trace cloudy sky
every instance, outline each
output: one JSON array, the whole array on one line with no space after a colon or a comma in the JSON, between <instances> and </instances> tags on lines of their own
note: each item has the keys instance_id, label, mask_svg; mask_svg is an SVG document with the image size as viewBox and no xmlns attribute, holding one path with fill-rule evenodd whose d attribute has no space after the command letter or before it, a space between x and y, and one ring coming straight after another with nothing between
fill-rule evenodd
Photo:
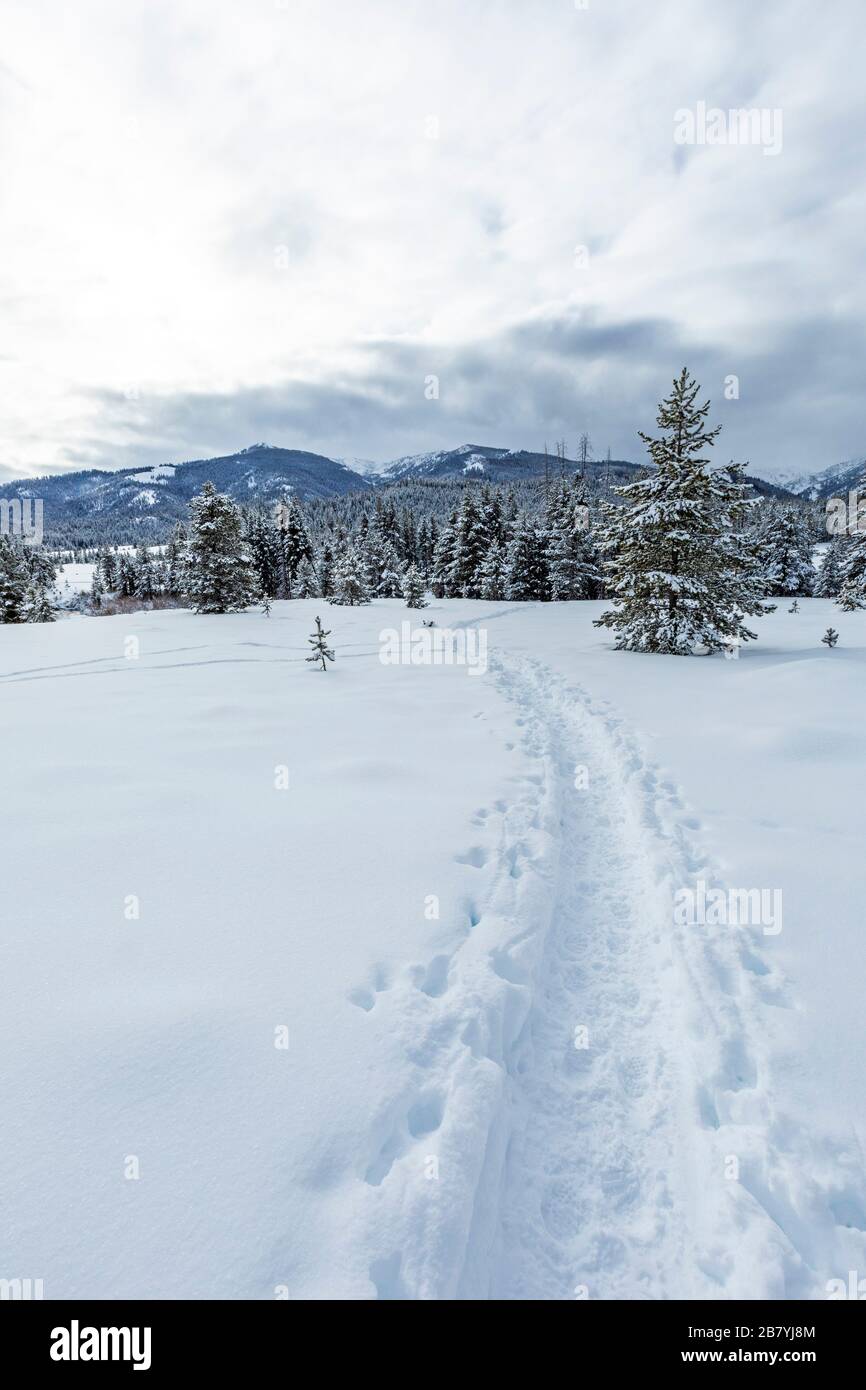
<instances>
[{"instance_id":1,"label":"cloudy sky","mask_svg":"<svg viewBox=\"0 0 866 1390\"><path fill-rule=\"evenodd\" d=\"M767 473L813 469L866 452L863 253L866 93L860 69L866 26L863 1L628 0L304 0L0 0L0 384L0 469L6 476L202 457L262 441L350 458L381 459L469 442L535 448L588 431L598 452L640 458L636 429L652 425L654 403L684 362L700 377L725 428L718 449ZM733 144L728 121L716 143L677 143L677 112L699 110L762 109L774 137Z\"/></svg>"}]
</instances>

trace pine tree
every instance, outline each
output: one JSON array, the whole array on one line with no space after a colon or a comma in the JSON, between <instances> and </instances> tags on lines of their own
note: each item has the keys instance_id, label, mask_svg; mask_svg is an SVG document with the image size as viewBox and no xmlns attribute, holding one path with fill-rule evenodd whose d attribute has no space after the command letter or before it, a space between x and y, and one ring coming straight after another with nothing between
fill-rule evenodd
<instances>
[{"instance_id":1,"label":"pine tree","mask_svg":"<svg viewBox=\"0 0 866 1390\"><path fill-rule=\"evenodd\" d=\"M837 602L844 611L866 608L866 531L857 530L849 539L840 542L840 583Z\"/></svg>"},{"instance_id":2,"label":"pine tree","mask_svg":"<svg viewBox=\"0 0 866 1390\"><path fill-rule=\"evenodd\" d=\"M424 583L422 577L414 564L409 566L403 578L402 595L407 607L411 609L419 609L427 606Z\"/></svg>"},{"instance_id":3,"label":"pine tree","mask_svg":"<svg viewBox=\"0 0 866 1390\"><path fill-rule=\"evenodd\" d=\"M327 644L327 639L331 632L322 629L320 618L316 616L316 631L307 639L313 648L312 654L306 658L306 662L321 663L322 672L327 670L326 662L335 660L334 653Z\"/></svg>"},{"instance_id":4,"label":"pine tree","mask_svg":"<svg viewBox=\"0 0 866 1390\"><path fill-rule=\"evenodd\" d=\"M837 631L831 627L827 628L825 633L821 640L830 649L834 648L838 641L839 635Z\"/></svg>"},{"instance_id":5,"label":"pine tree","mask_svg":"<svg viewBox=\"0 0 866 1390\"><path fill-rule=\"evenodd\" d=\"M99 565L94 570L91 584L90 599L91 608L97 611L101 609L104 590Z\"/></svg>"},{"instance_id":6,"label":"pine tree","mask_svg":"<svg viewBox=\"0 0 866 1390\"><path fill-rule=\"evenodd\" d=\"M651 475L615 490L627 505L605 504L605 526L601 544L609 586L615 606L595 622L616 631L616 649L687 655L699 647L713 652L756 636L743 625L744 615L765 613L757 567L741 527L751 505L740 466L708 471L702 451L713 444L721 427L706 428L709 403L696 404L700 387L684 368L658 412L659 439L640 433L657 468Z\"/></svg>"},{"instance_id":7,"label":"pine tree","mask_svg":"<svg viewBox=\"0 0 866 1390\"><path fill-rule=\"evenodd\" d=\"M588 504L584 487L580 484L572 491L564 481L549 513L548 528L550 537L549 556L551 598L556 601L593 598L598 594L601 586L601 577L598 559L588 526Z\"/></svg>"},{"instance_id":8,"label":"pine tree","mask_svg":"<svg viewBox=\"0 0 866 1390\"><path fill-rule=\"evenodd\" d=\"M402 579L399 560L390 540L384 540L376 552L371 538L366 546L368 581L371 592L378 597L395 598L402 595Z\"/></svg>"},{"instance_id":9,"label":"pine tree","mask_svg":"<svg viewBox=\"0 0 866 1390\"><path fill-rule=\"evenodd\" d=\"M121 554L118 566L118 580L119 592L122 597L130 597L134 596L137 579L135 567L132 557L127 554Z\"/></svg>"},{"instance_id":10,"label":"pine tree","mask_svg":"<svg viewBox=\"0 0 866 1390\"><path fill-rule=\"evenodd\" d=\"M100 551L94 575L94 579L99 576L103 592L112 592L118 587L117 558L113 552L106 546Z\"/></svg>"},{"instance_id":11,"label":"pine tree","mask_svg":"<svg viewBox=\"0 0 866 1390\"><path fill-rule=\"evenodd\" d=\"M165 580L165 592L174 598L181 594L183 582L183 558L187 544L186 531L182 524L178 523L167 543L165 558L166 567Z\"/></svg>"},{"instance_id":12,"label":"pine tree","mask_svg":"<svg viewBox=\"0 0 866 1390\"><path fill-rule=\"evenodd\" d=\"M480 597L487 601L499 601L504 599L506 595L507 569L507 556L502 544L496 541L489 548L480 568Z\"/></svg>"},{"instance_id":13,"label":"pine tree","mask_svg":"<svg viewBox=\"0 0 866 1390\"><path fill-rule=\"evenodd\" d=\"M42 623L55 621L54 614L51 608L46 588L38 583L31 581L26 591L21 613L21 621L27 623Z\"/></svg>"},{"instance_id":14,"label":"pine tree","mask_svg":"<svg viewBox=\"0 0 866 1390\"><path fill-rule=\"evenodd\" d=\"M462 504L456 525L453 551L447 575L446 588L451 595L475 599L480 597L480 569L491 542L491 538L473 486L467 486L464 492Z\"/></svg>"},{"instance_id":15,"label":"pine tree","mask_svg":"<svg viewBox=\"0 0 866 1390\"><path fill-rule=\"evenodd\" d=\"M520 514L513 526L513 537L508 547L506 575L506 596L509 600L524 601L547 601L550 597L550 580L547 553L547 537L545 527L536 524L525 514Z\"/></svg>"},{"instance_id":16,"label":"pine tree","mask_svg":"<svg viewBox=\"0 0 866 1390\"><path fill-rule=\"evenodd\" d=\"M347 549L335 567L333 575L333 589L330 600L333 604L351 606L366 604L371 600L361 557L354 549Z\"/></svg>"},{"instance_id":17,"label":"pine tree","mask_svg":"<svg viewBox=\"0 0 866 1390\"><path fill-rule=\"evenodd\" d=\"M764 504L765 509L759 521L755 536L755 543L765 582L765 592L772 596L808 595L812 593L815 577L812 557L813 541L807 517L792 507L777 508Z\"/></svg>"},{"instance_id":18,"label":"pine tree","mask_svg":"<svg viewBox=\"0 0 866 1390\"><path fill-rule=\"evenodd\" d=\"M144 546L139 546L136 551L135 562L135 597L148 602L153 599L156 587L155 582L154 569L150 554Z\"/></svg>"},{"instance_id":19,"label":"pine tree","mask_svg":"<svg viewBox=\"0 0 866 1390\"><path fill-rule=\"evenodd\" d=\"M818 573L814 588L815 597L826 598L834 598L838 596L843 581L842 564L842 543L834 538L827 547L824 560Z\"/></svg>"},{"instance_id":20,"label":"pine tree","mask_svg":"<svg viewBox=\"0 0 866 1390\"><path fill-rule=\"evenodd\" d=\"M245 518L245 537L261 593L270 598L276 598L281 592L283 581L283 557L280 533L274 520L263 511L254 511Z\"/></svg>"},{"instance_id":21,"label":"pine tree","mask_svg":"<svg viewBox=\"0 0 866 1390\"><path fill-rule=\"evenodd\" d=\"M317 597L321 597L318 580L312 560L305 558L299 567L296 577L294 589L295 597L299 599L307 599Z\"/></svg>"},{"instance_id":22,"label":"pine tree","mask_svg":"<svg viewBox=\"0 0 866 1390\"><path fill-rule=\"evenodd\" d=\"M289 502L283 501L279 504L277 509L281 571L280 597L292 599L295 581L300 565L305 559L312 560L312 547L306 528L302 511L297 498L293 496Z\"/></svg>"},{"instance_id":23,"label":"pine tree","mask_svg":"<svg viewBox=\"0 0 866 1390\"><path fill-rule=\"evenodd\" d=\"M16 538L3 534L0 538L0 623L18 623L24 621L23 612L26 602L28 589L32 583L30 572L25 557L23 544Z\"/></svg>"},{"instance_id":24,"label":"pine tree","mask_svg":"<svg viewBox=\"0 0 866 1390\"><path fill-rule=\"evenodd\" d=\"M326 599L331 597L333 586L334 558L331 545L326 541L322 546L315 563L317 583L320 596Z\"/></svg>"},{"instance_id":25,"label":"pine tree","mask_svg":"<svg viewBox=\"0 0 866 1390\"><path fill-rule=\"evenodd\" d=\"M201 494L191 500L187 549L184 558L184 587L197 613L223 613L243 610L257 598L257 583L249 552L244 543L240 511L230 498L217 492L211 482L205 482Z\"/></svg>"},{"instance_id":26,"label":"pine tree","mask_svg":"<svg viewBox=\"0 0 866 1390\"><path fill-rule=\"evenodd\" d=\"M437 540L432 562L431 582L434 595L438 598L454 596L451 586L452 569L456 548L457 513L453 511L447 523L442 529Z\"/></svg>"}]
</instances>

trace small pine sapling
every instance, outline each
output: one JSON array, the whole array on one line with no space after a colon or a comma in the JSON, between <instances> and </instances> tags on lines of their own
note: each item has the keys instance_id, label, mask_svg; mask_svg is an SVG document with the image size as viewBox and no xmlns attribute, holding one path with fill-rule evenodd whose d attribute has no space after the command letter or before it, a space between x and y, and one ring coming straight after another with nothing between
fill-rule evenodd
<instances>
[{"instance_id":1,"label":"small pine sapling","mask_svg":"<svg viewBox=\"0 0 866 1390\"><path fill-rule=\"evenodd\" d=\"M789 613L795 614L799 612L799 605L797 600L795 599L792 605L789 609Z\"/></svg>"},{"instance_id":2,"label":"small pine sapling","mask_svg":"<svg viewBox=\"0 0 866 1390\"><path fill-rule=\"evenodd\" d=\"M839 635L837 631L831 627L828 627L821 641L828 646L828 650L834 648L838 641Z\"/></svg>"},{"instance_id":3,"label":"small pine sapling","mask_svg":"<svg viewBox=\"0 0 866 1390\"><path fill-rule=\"evenodd\" d=\"M419 609L427 606L425 595L424 581L417 568L412 564L407 570L402 582L402 595L407 607L411 609Z\"/></svg>"},{"instance_id":4,"label":"small pine sapling","mask_svg":"<svg viewBox=\"0 0 866 1390\"><path fill-rule=\"evenodd\" d=\"M312 654L306 658L307 662L320 663L323 671L327 669L326 662L335 660L334 652L328 647L326 639L330 634L330 630L326 631L322 629L320 618L316 616L316 631L307 639L313 648Z\"/></svg>"}]
</instances>

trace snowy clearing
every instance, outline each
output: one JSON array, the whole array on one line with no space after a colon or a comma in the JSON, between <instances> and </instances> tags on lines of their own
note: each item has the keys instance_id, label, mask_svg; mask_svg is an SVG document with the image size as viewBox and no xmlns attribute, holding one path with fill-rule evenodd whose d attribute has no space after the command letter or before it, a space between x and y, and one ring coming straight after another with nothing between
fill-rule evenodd
<instances>
[{"instance_id":1,"label":"snowy clearing","mask_svg":"<svg viewBox=\"0 0 866 1390\"><path fill-rule=\"evenodd\" d=\"M352 610L315 600L273 604L272 612L203 617L177 610L3 628L0 661L7 745L2 1040L0 1194L7 1225L2 1273L44 1278L46 1298L313 1298L825 1298L827 1281L866 1268L866 1212L862 804L866 615L807 598L754 624L761 638L734 660L619 654L591 623L605 605L442 601L413 616L395 599ZM381 664L380 632L411 617L487 631L489 670ZM675 921L675 894L695 885L781 893L783 917L746 926ZM304 662L318 612L338 658L325 676ZM830 622L841 632L836 651L819 645Z\"/></svg>"}]
</instances>

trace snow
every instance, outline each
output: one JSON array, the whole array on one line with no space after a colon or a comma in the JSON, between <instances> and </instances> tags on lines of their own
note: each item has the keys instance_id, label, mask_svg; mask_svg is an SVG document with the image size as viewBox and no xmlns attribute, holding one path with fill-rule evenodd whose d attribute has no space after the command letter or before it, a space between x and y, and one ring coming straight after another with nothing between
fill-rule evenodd
<instances>
[{"instance_id":1,"label":"snow","mask_svg":"<svg viewBox=\"0 0 866 1390\"><path fill-rule=\"evenodd\" d=\"M144 483L151 483L164 481L165 479L174 477L176 470L176 466L165 464L156 465L142 472L130 475L133 481Z\"/></svg>"},{"instance_id":2,"label":"snow","mask_svg":"<svg viewBox=\"0 0 866 1390\"><path fill-rule=\"evenodd\" d=\"M760 639L731 660L621 654L592 622L604 605L437 602L412 619L486 630L489 672L471 679L465 666L383 665L379 635L410 617L398 600L354 610L301 601L247 614L205 617L174 610L1 629L8 805L2 1022L0 1202L11 1213L1 1274L44 1278L46 1298L78 1297L615 1298L826 1298L826 1281L866 1267L866 1238L862 792L866 753L862 722L866 616L814 599L755 622ZM698 884L782 891L783 929L676 923L675 893ZM338 658L324 676L304 662L318 612ZM828 624L841 632L834 652L819 645Z\"/></svg>"},{"instance_id":3,"label":"snow","mask_svg":"<svg viewBox=\"0 0 866 1390\"><path fill-rule=\"evenodd\" d=\"M94 563L69 563L58 567L54 590L55 601L63 602L76 597L83 592L89 594L92 584L95 567Z\"/></svg>"}]
</instances>

